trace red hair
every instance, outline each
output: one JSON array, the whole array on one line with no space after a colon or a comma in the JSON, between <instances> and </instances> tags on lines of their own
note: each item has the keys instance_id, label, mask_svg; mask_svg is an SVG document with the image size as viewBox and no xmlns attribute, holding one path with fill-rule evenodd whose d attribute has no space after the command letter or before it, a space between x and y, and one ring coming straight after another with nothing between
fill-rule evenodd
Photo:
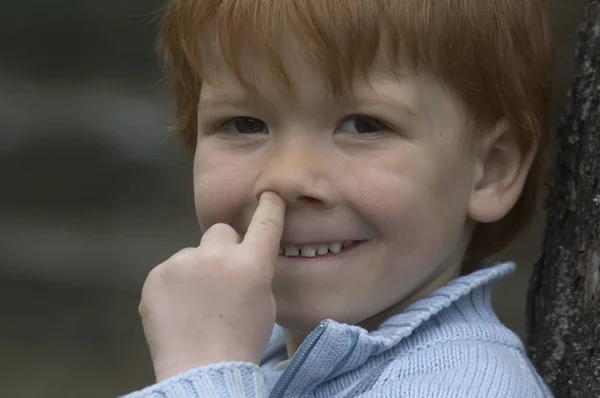
<instances>
[{"instance_id":1,"label":"red hair","mask_svg":"<svg viewBox=\"0 0 600 398\"><path fill-rule=\"evenodd\" d=\"M506 246L531 222L546 172L545 150L549 140L547 117L551 83L552 51L549 35L548 0L171 0L162 24L159 41L159 50L172 74L177 112L177 132L187 147L195 149L197 107L202 83L210 78L205 67L210 60L201 50L216 39L217 49L225 62L246 88L253 89L254 82L243 74L242 67L237 61L244 49L250 48L263 59L283 85L290 85L281 55L290 34L296 39L302 50L311 55L336 94L343 95L355 78L366 75L382 51L400 67L400 61L427 67L466 107L474 128L468 140L470 144L502 116L506 118L518 136L524 152L537 142L538 149L519 200L506 217L496 222L477 225L466 256L478 261Z\"/></svg>"}]
</instances>

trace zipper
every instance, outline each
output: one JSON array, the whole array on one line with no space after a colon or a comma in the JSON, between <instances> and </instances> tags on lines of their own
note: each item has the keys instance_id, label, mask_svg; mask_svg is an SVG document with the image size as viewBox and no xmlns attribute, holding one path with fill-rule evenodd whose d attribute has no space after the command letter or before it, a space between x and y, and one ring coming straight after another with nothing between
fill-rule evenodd
<instances>
[{"instance_id":1,"label":"zipper","mask_svg":"<svg viewBox=\"0 0 600 398\"><path fill-rule=\"evenodd\" d=\"M318 340L324 332L327 325L327 320L317 326L317 328L310 333L294 356L288 367L273 389L269 397L274 398L282 397L285 390L300 367L304 362L311 351L314 347Z\"/></svg>"}]
</instances>

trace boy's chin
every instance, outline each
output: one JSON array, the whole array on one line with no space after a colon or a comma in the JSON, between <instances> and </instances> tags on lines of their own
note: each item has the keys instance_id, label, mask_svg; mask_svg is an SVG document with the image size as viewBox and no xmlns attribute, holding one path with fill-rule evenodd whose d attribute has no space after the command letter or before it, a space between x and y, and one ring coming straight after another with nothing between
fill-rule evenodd
<instances>
[{"instance_id":1,"label":"boy's chin","mask_svg":"<svg viewBox=\"0 0 600 398\"><path fill-rule=\"evenodd\" d=\"M312 316L309 314L305 314L302 316L298 316L298 314L282 314L278 311L276 323L284 329L295 333L302 334L308 334L316 328L323 320L328 319L327 317L323 318L315 314Z\"/></svg>"},{"instance_id":2,"label":"boy's chin","mask_svg":"<svg viewBox=\"0 0 600 398\"><path fill-rule=\"evenodd\" d=\"M277 324L286 330L296 333L308 334L314 330L321 322L330 319L343 324L357 324L361 322L360 320L351 319L351 317L344 316L341 314L333 314L330 312L321 312L317 311L303 310L297 308L287 311L278 309L276 321Z\"/></svg>"}]
</instances>

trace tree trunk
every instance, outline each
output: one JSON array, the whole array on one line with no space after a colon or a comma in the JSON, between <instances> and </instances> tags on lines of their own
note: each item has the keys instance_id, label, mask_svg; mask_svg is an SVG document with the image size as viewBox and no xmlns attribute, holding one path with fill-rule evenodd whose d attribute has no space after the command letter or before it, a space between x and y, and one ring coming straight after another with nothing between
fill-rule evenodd
<instances>
[{"instance_id":1,"label":"tree trunk","mask_svg":"<svg viewBox=\"0 0 600 398\"><path fill-rule=\"evenodd\" d=\"M573 84L569 93L564 116L557 135L557 153L551 173L551 182L546 203L547 219L542 255L535 267L529 287L528 308L528 350L533 363L557 397L600 397L600 144L600 0L589 0L578 36Z\"/></svg>"}]
</instances>

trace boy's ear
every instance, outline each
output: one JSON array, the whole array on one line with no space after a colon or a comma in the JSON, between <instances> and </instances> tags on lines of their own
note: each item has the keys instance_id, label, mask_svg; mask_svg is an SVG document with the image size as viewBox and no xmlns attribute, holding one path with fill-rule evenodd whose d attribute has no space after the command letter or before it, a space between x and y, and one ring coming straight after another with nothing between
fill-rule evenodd
<instances>
[{"instance_id":1,"label":"boy's ear","mask_svg":"<svg viewBox=\"0 0 600 398\"><path fill-rule=\"evenodd\" d=\"M484 223L494 222L503 218L514 206L519 198L524 186L526 178L536 153L538 145L536 139L525 152L520 146L517 136L507 120L503 118L496 123L488 135L475 150L474 157L475 177L469 201L468 212L471 219Z\"/></svg>"}]
</instances>

